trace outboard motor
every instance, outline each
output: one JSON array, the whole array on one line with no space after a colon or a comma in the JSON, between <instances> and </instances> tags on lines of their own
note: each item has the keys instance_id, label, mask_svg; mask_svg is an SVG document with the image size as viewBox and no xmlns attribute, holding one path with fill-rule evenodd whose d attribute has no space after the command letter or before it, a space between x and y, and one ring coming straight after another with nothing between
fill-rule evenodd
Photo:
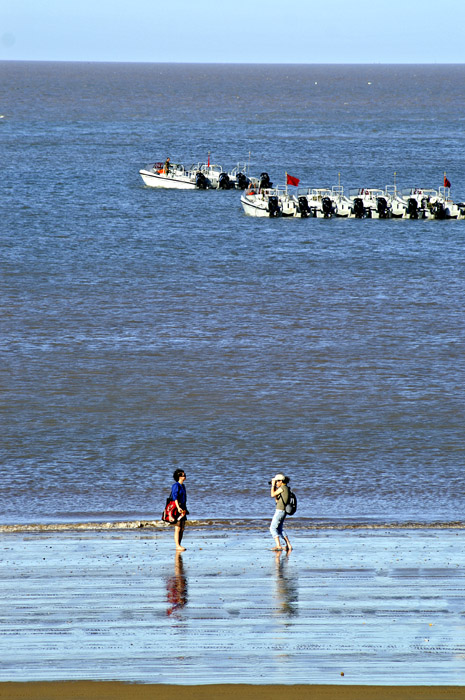
<instances>
[{"instance_id":1,"label":"outboard motor","mask_svg":"<svg viewBox=\"0 0 465 700\"><path fill-rule=\"evenodd\" d=\"M330 198L326 196L327 197L323 197L322 202L322 206L324 217L325 218L331 218L333 215L333 209L332 202Z\"/></svg>"},{"instance_id":2,"label":"outboard motor","mask_svg":"<svg viewBox=\"0 0 465 700\"><path fill-rule=\"evenodd\" d=\"M423 197L421 201L421 206L419 210L419 215L421 212L421 218L425 219L427 218L428 206L428 201L429 201L427 197Z\"/></svg>"},{"instance_id":3,"label":"outboard motor","mask_svg":"<svg viewBox=\"0 0 465 700\"><path fill-rule=\"evenodd\" d=\"M365 218L366 213L362 198L355 198L353 208L355 218Z\"/></svg>"},{"instance_id":4,"label":"outboard motor","mask_svg":"<svg viewBox=\"0 0 465 700\"><path fill-rule=\"evenodd\" d=\"M377 202L377 208L378 214L380 219L386 219L390 217L390 213L388 203L385 197L378 197Z\"/></svg>"},{"instance_id":5,"label":"outboard motor","mask_svg":"<svg viewBox=\"0 0 465 700\"><path fill-rule=\"evenodd\" d=\"M197 172L195 177L196 187L199 189L207 189L209 185L208 186L208 181L204 174L199 171L200 172Z\"/></svg>"},{"instance_id":6,"label":"outboard motor","mask_svg":"<svg viewBox=\"0 0 465 700\"><path fill-rule=\"evenodd\" d=\"M218 189L221 189L226 190L231 188L231 185L229 177L227 173L223 172L222 172L219 177L218 182Z\"/></svg>"},{"instance_id":7,"label":"outboard motor","mask_svg":"<svg viewBox=\"0 0 465 700\"><path fill-rule=\"evenodd\" d=\"M417 200L413 198L409 198L408 202L407 213L410 219L417 219L419 218L418 209L418 204Z\"/></svg>"},{"instance_id":8,"label":"outboard motor","mask_svg":"<svg viewBox=\"0 0 465 700\"><path fill-rule=\"evenodd\" d=\"M432 205L432 212L435 219L442 220L446 219L446 212L445 207L443 202L437 202Z\"/></svg>"},{"instance_id":9,"label":"outboard motor","mask_svg":"<svg viewBox=\"0 0 465 700\"><path fill-rule=\"evenodd\" d=\"M311 211L309 207L307 198L304 196L300 196L299 195L298 200L299 211L301 215L301 218L307 218L311 215Z\"/></svg>"},{"instance_id":10,"label":"outboard motor","mask_svg":"<svg viewBox=\"0 0 465 700\"><path fill-rule=\"evenodd\" d=\"M237 174L237 188L241 190L245 190L247 187L249 182L247 177L245 174L241 172Z\"/></svg>"},{"instance_id":11,"label":"outboard motor","mask_svg":"<svg viewBox=\"0 0 465 700\"><path fill-rule=\"evenodd\" d=\"M264 172L260 174L260 188L263 189L268 189L272 187L272 183L270 180L268 173Z\"/></svg>"},{"instance_id":12,"label":"outboard motor","mask_svg":"<svg viewBox=\"0 0 465 700\"><path fill-rule=\"evenodd\" d=\"M269 216L274 218L280 216L280 214L279 201L277 196L270 196L268 199L268 206Z\"/></svg>"}]
</instances>

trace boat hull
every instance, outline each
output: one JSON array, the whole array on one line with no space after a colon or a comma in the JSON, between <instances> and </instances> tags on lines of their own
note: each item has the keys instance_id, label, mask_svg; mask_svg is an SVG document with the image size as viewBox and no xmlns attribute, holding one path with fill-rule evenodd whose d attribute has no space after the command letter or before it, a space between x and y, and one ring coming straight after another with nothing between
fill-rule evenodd
<instances>
[{"instance_id":1,"label":"boat hull","mask_svg":"<svg viewBox=\"0 0 465 700\"><path fill-rule=\"evenodd\" d=\"M196 183L188 178L179 177L157 173L142 169L139 172L145 185L149 187L158 188L171 189L190 190L197 189Z\"/></svg>"},{"instance_id":2,"label":"boat hull","mask_svg":"<svg viewBox=\"0 0 465 700\"><path fill-rule=\"evenodd\" d=\"M296 199L286 191L275 188L273 189L267 189L257 192L253 190L246 193L241 196L241 201L245 214L249 216L274 218L283 217L294 217L299 215Z\"/></svg>"},{"instance_id":3,"label":"boat hull","mask_svg":"<svg viewBox=\"0 0 465 700\"><path fill-rule=\"evenodd\" d=\"M247 197L241 197L241 201L243 208L245 214L249 216L256 217L270 217L270 213L267 206L266 202L262 201L261 202L247 201Z\"/></svg>"}]
</instances>

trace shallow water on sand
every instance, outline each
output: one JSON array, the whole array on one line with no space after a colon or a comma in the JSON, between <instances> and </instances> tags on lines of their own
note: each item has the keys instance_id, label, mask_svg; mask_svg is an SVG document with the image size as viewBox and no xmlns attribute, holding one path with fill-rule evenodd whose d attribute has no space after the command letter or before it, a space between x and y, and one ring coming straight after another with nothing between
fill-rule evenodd
<instances>
[{"instance_id":1,"label":"shallow water on sand","mask_svg":"<svg viewBox=\"0 0 465 700\"><path fill-rule=\"evenodd\" d=\"M173 549L172 530L116 533L9 535L0 536L0 615L2 622L0 680L116 679L149 683L209 684L214 683L304 684L465 685L464 598L465 560L457 531L417 530L368 532L319 531L311 535L290 532L295 549L290 554L267 551L272 541L266 529L253 533L191 529L185 536L186 552L178 556Z\"/></svg>"}]
</instances>

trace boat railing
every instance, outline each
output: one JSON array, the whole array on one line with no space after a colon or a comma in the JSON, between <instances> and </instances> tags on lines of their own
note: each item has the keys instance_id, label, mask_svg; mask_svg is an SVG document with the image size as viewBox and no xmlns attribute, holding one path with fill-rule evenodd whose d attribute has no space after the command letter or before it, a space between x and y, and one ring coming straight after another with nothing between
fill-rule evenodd
<instances>
[{"instance_id":1,"label":"boat railing","mask_svg":"<svg viewBox=\"0 0 465 700\"><path fill-rule=\"evenodd\" d=\"M242 173L247 174L247 163L237 163L237 165L233 167L229 174L233 176L234 178L237 174Z\"/></svg>"},{"instance_id":2,"label":"boat railing","mask_svg":"<svg viewBox=\"0 0 465 700\"><path fill-rule=\"evenodd\" d=\"M376 191L372 188L361 187L363 188L350 188L349 191L349 198L352 199L362 197L371 196L372 192Z\"/></svg>"},{"instance_id":3,"label":"boat railing","mask_svg":"<svg viewBox=\"0 0 465 700\"><path fill-rule=\"evenodd\" d=\"M215 174L216 173L220 174L225 171L223 169L220 165L213 164L209 165L207 164L203 164L200 166L200 170L205 173Z\"/></svg>"},{"instance_id":4,"label":"boat railing","mask_svg":"<svg viewBox=\"0 0 465 700\"><path fill-rule=\"evenodd\" d=\"M147 165L145 169L154 173L160 174L163 173L164 169L164 164L159 162L157 162L150 165Z\"/></svg>"},{"instance_id":5,"label":"boat railing","mask_svg":"<svg viewBox=\"0 0 465 700\"><path fill-rule=\"evenodd\" d=\"M171 172L175 172L178 174L183 174L186 172L183 164L179 164L173 163L174 164L170 164L169 170L170 174Z\"/></svg>"},{"instance_id":6,"label":"boat railing","mask_svg":"<svg viewBox=\"0 0 465 700\"><path fill-rule=\"evenodd\" d=\"M378 188L372 188L367 187L363 188L351 188L349 191L349 198L364 197L374 198L385 195L385 193L382 189Z\"/></svg>"},{"instance_id":7,"label":"boat railing","mask_svg":"<svg viewBox=\"0 0 465 700\"><path fill-rule=\"evenodd\" d=\"M415 188L409 187L411 188L403 188L401 192L402 197L422 196L423 197L433 197L438 195L437 190L431 189L426 189L417 187Z\"/></svg>"},{"instance_id":8,"label":"boat railing","mask_svg":"<svg viewBox=\"0 0 465 700\"><path fill-rule=\"evenodd\" d=\"M289 198L294 197L287 190L284 186L280 186L269 188L260 188L259 186L255 186L251 185L245 192L246 196L256 195L260 195L264 197L275 196L282 198Z\"/></svg>"},{"instance_id":9,"label":"boat railing","mask_svg":"<svg viewBox=\"0 0 465 700\"><path fill-rule=\"evenodd\" d=\"M439 189L439 196L441 196L445 201L452 202L452 200L450 196L450 187L440 186Z\"/></svg>"},{"instance_id":10,"label":"boat railing","mask_svg":"<svg viewBox=\"0 0 465 700\"><path fill-rule=\"evenodd\" d=\"M261 188L258 182L255 184L251 183L245 192L245 196L251 196L258 195L267 196L277 194L276 188Z\"/></svg>"},{"instance_id":11,"label":"boat railing","mask_svg":"<svg viewBox=\"0 0 465 700\"><path fill-rule=\"evenodd\" d=\"M313 197L318 199L322 199L324 197L330 197L332 193L330 189L326 188L313 188L312 191Z\"/></svg>"},{"instance_id":12,"label":"boat railing","mask_svg":"<svg viewBox=\"0 0 465 700\"><path fill-rule=\"evenodd\" d=\"M301 196L305 196L314 199L321 199L326 196L330 197L333 191L328 188L318 188L306 187L304 188L298 188L296 195L297 197Z\"/></svg>"},{"instance_id":13,"label":"boat railing","mask_svg":"<svg viewBox=\"0 0 465 700\"><path fill-rule=\"evenodd\" d=\"M161 162L157 162L146 166L146 170L152 171L153 173L162 174L165 172L165 164ZM170 163L169 165L168 174L171 174L175 172L179 174L184 172L184 166L180 164Z\"/></svg>"}]
</instances>

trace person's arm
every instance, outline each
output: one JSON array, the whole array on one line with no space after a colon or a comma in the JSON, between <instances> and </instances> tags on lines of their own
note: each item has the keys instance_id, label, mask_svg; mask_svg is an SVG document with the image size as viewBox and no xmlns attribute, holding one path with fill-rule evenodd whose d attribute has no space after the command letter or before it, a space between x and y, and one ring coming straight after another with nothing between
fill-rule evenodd
<instances>
[{"instance_id":1,"label":"person's arm","mask_svg":"<svg viewBox=\"0 0 465 700\"><path fill-rule=\"evenodd\" d=\"M185 514L186 513L185 509L182 508L179 503L177 499L175 500L176 506L181 515Z\"/></svg>"},{"instance_id":2,"label":"person's arm","mask_svg":"<svg viewBox=\"0 0 465 700\"><path fill-rule=\"evenodd\" d=\"M175 503L178 510L182 515L186 513L186 510L183 508L181 506L178 499L180 490L179 485L178 483L177 485L176 494Z\"/></svg>"},{"instance_id":3,"label":"person's arm","mask_svg":"<svg viewBox=\"0 0 465 700\"><path fill-rule=\"evenodd\" d=\"M275 498L281 493L282 493L282 486L276 489L275 480L272 480L271 487L270 497Z\"/></svg>"}]
</instances>

